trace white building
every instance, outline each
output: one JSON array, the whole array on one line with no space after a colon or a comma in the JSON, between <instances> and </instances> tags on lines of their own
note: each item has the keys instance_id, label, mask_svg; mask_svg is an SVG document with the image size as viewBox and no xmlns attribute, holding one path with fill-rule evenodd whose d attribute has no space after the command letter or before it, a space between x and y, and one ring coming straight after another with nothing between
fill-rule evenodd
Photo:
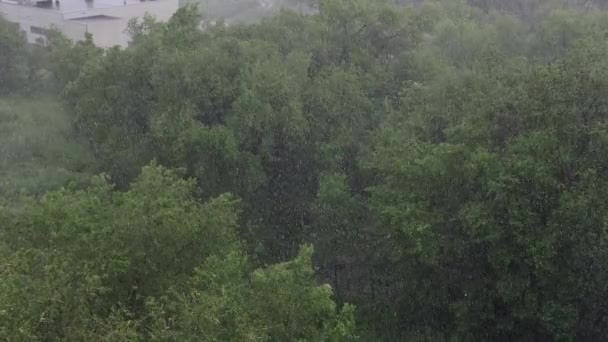
<instances>
[{"instance_id":1,"label":"white building","mask_svg":"<svg viewBox=\"0 0 608 342\"><path fill-rule=\"evenodd\" d=\"M0 15L12 22L18 23L22 30L26 32L28 39L32 43L44 36L49 28L54 27L61 31L69 38L75 41L84 39L86 33L92 33L95 44L102 47L109 47L117 45L124 46L128 45L129 38L125 31L129 19L136 17L142 17L147 13L154 16L160 21L167 21L178 9L178 0L154 0L150 1L130 0L47 0L43 1L29 0L0 0Z\"/></svg>"}]
</instances>

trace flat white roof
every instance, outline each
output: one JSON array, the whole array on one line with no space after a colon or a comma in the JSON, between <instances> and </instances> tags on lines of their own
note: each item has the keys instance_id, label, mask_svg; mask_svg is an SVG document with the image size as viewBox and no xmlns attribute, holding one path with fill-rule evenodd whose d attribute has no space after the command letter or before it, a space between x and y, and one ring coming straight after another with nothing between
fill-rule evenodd
<instances>
[{"instance_id":1,"label":"flat white roof","mask_svg":"<svg viewBox=\"0 0 608 342\"><path fill-rule=\"evenodd\" d=\"M148 2L155 2L160 0L150 0L146 1L134 0L59 0L58 6L56 0L49 1L49 6L36 6L37 0L0 0L0 2L27 7L32 7L40 9L62 13L67 13L90 10L114 8L132 5L137 5Z\"/></svg>"}]
</instances>

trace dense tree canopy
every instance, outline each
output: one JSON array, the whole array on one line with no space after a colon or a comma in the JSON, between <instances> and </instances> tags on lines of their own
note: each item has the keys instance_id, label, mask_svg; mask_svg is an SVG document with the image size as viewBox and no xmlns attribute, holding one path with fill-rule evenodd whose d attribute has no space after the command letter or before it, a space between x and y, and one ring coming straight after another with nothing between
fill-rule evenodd
<instances>
[{"instance_id":1,"label":"dense tree canopy","mask_svg":"<svg viewBox=\"0 0 608 342\"><path fill-rule=\"evenodd\" d=\"M313 15L283 11L254 24L201 21L199 8L183 7L165 24L148 17L130 21L131 47L99 49L90 38L74 44L57 32L31 47L15 27L0 18L0 104L0 153L0 175L6 176L0 195L0 340L136 340L289 341L408 340L419 341L604 341L608 335L608 45L608 16L601 1L529 0L489 1L447 1L320 0ZM40 135L34 126L48 115L24 101L34 96L53 105L54 124ZM33 179L18 169L44 169Z\"/></svg>"},{"instance_id":2,"label":"dense tree canopy","mask_svg":"<svg viewBox=\"0 0 608 342\"><path fill-rule=\"evenodd\" d=\"M94 178L86 190L64 189L48 193L39 199L28 199L19 211L3 213L0 252L4 261L0 272L2 279L0 286L0 335L4 339L30 340L35 339L97 340L136 339L187 340L193 339L216 340L296 340L301 338L317 340L343 339L352 334L352 308L344 305L339 314L331 298L331 288L315 285L310 246L303 249L295 260L250 272L251 267L244 256L236 235L237 216L235 199L225 194L201 204L193 197L194 181L179 179L174 173L157 166L147 166L126 192L115 191L104 176Z\"/></svg>"}]
</instances>

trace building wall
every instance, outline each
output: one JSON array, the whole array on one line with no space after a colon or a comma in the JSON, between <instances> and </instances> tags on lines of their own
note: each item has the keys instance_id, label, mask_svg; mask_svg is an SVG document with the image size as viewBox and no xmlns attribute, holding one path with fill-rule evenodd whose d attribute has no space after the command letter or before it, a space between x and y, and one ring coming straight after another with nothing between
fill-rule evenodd
<instances>
[{"instance_id":1,"label":"building wall","mask_svg":"<svg viewBox=\"0 0 608 342\"><path fill-rule=\"evenodd\" d=\"M22 30L26 32L29 43L35 43L36 39L44 37L41 34L32 32L33 27L35 32L37 28L47 29L54 26L65 34L69 38L73 40L79 40L84 39L87 28L87 24L64 20L61 13L38 8L13 4L4 2L0 2L0 14L8 20L19 24Z\"/></svg>"},{"instance_id":2,"label":"building wall","mask_svg":"<svg viewBox=\"0 0 608 342\"><path fill-rule=\"evenodd\" d=\"M92 34L96 45L103 47L110 47L116 45L127 46L130 37L125 32L129 19L136 17L142 17L147 13L153 15L160 21L167 21L178 9L178 0L157 0L131 4L125 6L99 9L92 9L84 11L64 13L64 19L81 18L87 16L91 16L104 15L118 18L120 19L86 22L88 32Z\"/></svg>"},{"instance_id":3,"label":"building wall","mask_svg":"<svg viewBox=\"0 0 608 342\"><path fill-rule=\"evenodd\" d=\"M166 21L178 10L178 0L157 0L155 1L146 1L134 3L129 3L124 6L117 6L106 8L93 8L80 11L68 12L64 12L63 15L65 19L72 19L76 18L100 15L105 15L123 18L127 20L133 17L141 17L147 12L155 16L161 21Z\"/></svg>"},{"instance_id":4,"label":"building wall","mask_svg":"<svg viewBox=\"0 0 608 342\"><path fill-rule=\"evenodd\" d=\"M36 39L41 38L44 30L54 26L64 33L67 37L75 41L84 39L86 31L93 34L93 38L97 46L108 47L118 45L127 46L129 38L125 31L129 19L136 17L142 17L147 13L153 15L160 21L167 21L178 9L178 0L160 0L132 3L122 6L88 9L82 11L66 12L53 11L29 6L24 6L0 1L0 14L9 20L20 24L22 30L26 32L29 42L34 43ZM89 20L85 18L100 15L115 17L116 19Z\"/></svg>"},{"instance_id":5,"label":"building wall","mask_svg":"<svg viewBox=\"0 0 608 342\"><path fill-rule=\"evenodd\" d=\"M128 35L124 32L126 28L128 20L124 19L117 19L115 20L108 20L91 22L87 23L87 29L89 33L93 34L93 39L96 45L102 47L111 47L116 45L123 46L123 47L128 45L129 39Z\"/></svg>"}]
</instances>

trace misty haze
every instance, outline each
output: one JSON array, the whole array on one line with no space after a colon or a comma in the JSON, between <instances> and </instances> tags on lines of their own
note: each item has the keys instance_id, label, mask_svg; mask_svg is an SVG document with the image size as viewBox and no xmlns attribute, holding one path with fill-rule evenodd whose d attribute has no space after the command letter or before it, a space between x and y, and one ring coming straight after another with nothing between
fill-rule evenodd
<instances>
[{"instance_id":1,"label":"misty haze","mask_svg":"<svg viewBox=\"0 0 608 342\"><path fill-rule=\"evenodd\" d=\"M608 341L608 4L597 0L0 0L0 341L520 341Z\"/></svg>"}]
</instances>

